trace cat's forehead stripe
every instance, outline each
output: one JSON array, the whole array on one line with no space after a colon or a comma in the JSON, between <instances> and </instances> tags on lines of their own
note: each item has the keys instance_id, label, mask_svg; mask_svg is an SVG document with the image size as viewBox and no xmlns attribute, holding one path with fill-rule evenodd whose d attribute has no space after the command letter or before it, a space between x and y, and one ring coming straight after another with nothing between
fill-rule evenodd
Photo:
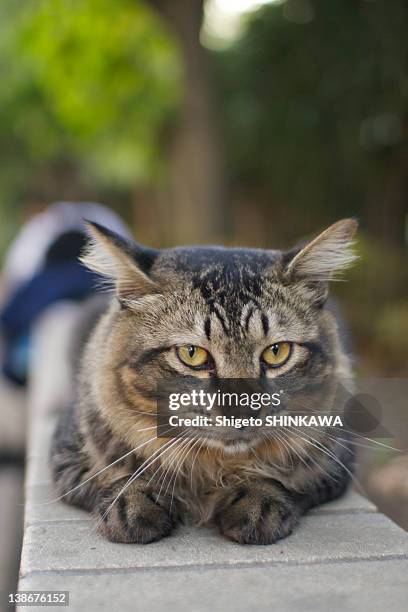
<instances>
[{"instance_id":1,"label":"cat's forehead stripe","mask_svg":"<svg viewBox=\"0 0 408 612\"><path fill-rule=\"evenodd\" d=\"M262 312L261 315L261 320L264 334L265 338L268 334L269 330L269 319L267 315L268 314L266 314Z\"/></svg>"},{"instance_id":2,"label":"cat's forehead stripe","mask_svg":"<svg viewBox=\"0 0 408 612\"><path fill-rule=\"evenodd\" d=\"M207 316L204 322L204 331L206 336L209 341L211 340L211 318L208 316Z\"/></svg>"}]
</instances>

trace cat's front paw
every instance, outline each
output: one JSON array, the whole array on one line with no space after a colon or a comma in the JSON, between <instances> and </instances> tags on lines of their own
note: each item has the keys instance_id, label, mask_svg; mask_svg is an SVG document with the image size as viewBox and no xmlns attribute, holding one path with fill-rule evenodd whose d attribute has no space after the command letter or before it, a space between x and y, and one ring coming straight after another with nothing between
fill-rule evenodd
<instances>
[{"instance_id":1,"label":"cat's front paw","mask_svg":"<svg viewBox=\"0 0 408 612\"><path fill-rule=\"evenodd\" d=\"M300 513L288 495L282 492L281 487L275 485L268 482L246 483L228 490L221 499L217 507L215 515L215 521L220 531L225 537L242 544L271 544L289 535L297 523Z\"/></svg>"},{"instance_id":2,"label":"cat's front paw","mask_svg":"<svg viewBox=\"0 0 408 612\"><path fill-rule=\"evenodd\" d=\"M112 542L121 543L138 543L147 544L158 540L170 534L177 522L177 512L175 506L170 504L167 496L158 496L155 492L144 487L142 483L135 483L121 493L120 493L127 482L126 478L110 489L102 493L98 502L97 509L98 527L100 532Z\"/></svg>"}]
</instances>

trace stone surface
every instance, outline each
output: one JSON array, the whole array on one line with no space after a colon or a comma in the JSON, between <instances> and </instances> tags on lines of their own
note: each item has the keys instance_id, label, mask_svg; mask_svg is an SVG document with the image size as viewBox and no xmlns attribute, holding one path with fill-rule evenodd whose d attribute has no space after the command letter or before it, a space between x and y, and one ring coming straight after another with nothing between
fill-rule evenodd
<instances>
[{"instance_id":1,"label":"stone surface","mask_svg":"<svg viewBox=\"0 0 408 612\"><path fill-rule=\"evenodd\" d=\"M310 514L321 513L344 513L367 512L377 512L377 509L375 505L365 497L353 490L351 490L339 499L322 505L315 508L310 511Z\"/></svg>"},{"instance_id":2,"label":"stone surface","mask_svg":"<svg viewBox=\"0 0 408 612\"><path fill-rule=\"evenodd\" d=\"M4 590L15 588L15 584L19 561L19 555L21 543L23 518L23 501L22 496L23 474L22 468L10 465L12 466L1 466L0 471L0 585L0 593Z\"/></svg>"},{"instance_id":3,"label":"stone surface","mask_svg":"<svg viewBox=\"0 0 408 612\"><path fill-rule=\"evenodd\" d=\"M51 521L55 522L62 521L90 520L90 515L86 511L70 506L57 498L57 494L51 482L32 486L26 488L26 518L25 522L26 526L38 523Z\"/></svg>"},{"instance_id":4,"label":"stone surface","mask_svg":"<svg viewBox=\"0 0 408 612\"><path fill-rule=\"evenodd\" d=\"M408 562L403 560L285 566L287 565L260 566L255 565L243 568L215 569L146 571L134 572L123 570L116 573L105 571L99 573L72 575L58 572L34 575L21 580L20 589L70 590L70 612L119 610L123 612L139 610L153 612L173 611L204 612L245 612L252 610L290 612L381 612L385 609L394 612L406 611ZM44 608L38 608L38 612L43 612Z\"/></svg>"},{"instance_id":5,"label":"stone surface","mask_svg":"<svg viewBox=\"0 0 408 612\"><path fill-rule=\"evenodd\" d=\"M49 454L50 440L56 425L56 420L55 416L48 416L40 419L34 419L31 424L29 430L27 444L28 451L27 453L28 457L41 457L48 458Z\"/></svg>"},{"instance_id":6,"label":"stone surface","mask_svg":"<svg viewBox=\"0 0 408 612\"><path fill-rule=\"evenodd\" d=\"M28 456L26 460L26 475L25 480L27 493L29 488L36 485L40 485L51 484L51 476L48 464L48 456Z\"/></svg>"},{"instance_id":7,"label":"stone surface","mask_svg":"<svg viewBox=\"0 0 408 612\"><path fill-rule=\"evenodd\" d=\"M100 569L206 566L227 566L272 563L313 563L340 560L376 559L384 557L401 557L408 554L408 535L382 515L370 513L351 514L324 514L305 517L299 528L289 537L271 546L243 546L226 540L208 528L181 527L170 537L149 545L134 545L112 544L96 533L94 521L80 521L41 523L27 527L21 569L23 574L33 571L62 570L76 571Z\"/></svg>"}]
</instances>

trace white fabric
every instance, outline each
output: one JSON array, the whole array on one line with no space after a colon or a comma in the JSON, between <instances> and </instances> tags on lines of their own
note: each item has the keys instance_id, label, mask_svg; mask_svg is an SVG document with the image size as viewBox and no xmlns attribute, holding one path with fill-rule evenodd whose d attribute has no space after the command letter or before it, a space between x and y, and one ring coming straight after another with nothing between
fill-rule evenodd
<instances>
[{"instance_id":1,"label":"white fabric","mask_svg":"<svg viewBox=\"0 0 408 612\"><path fill-rule=\"evenodd\" d=\"M131 236L125 224L113 211L102 205L90 202L73 203L69 202L60 202L52 205L26 223L13 242L6 256L3 271L3 281L7 292L14 289L34 275L42 266L48 248L60 234L68 231L84 229L84 219L94 221L110 229L123 236Z\"/></svg>"}]
</instances>

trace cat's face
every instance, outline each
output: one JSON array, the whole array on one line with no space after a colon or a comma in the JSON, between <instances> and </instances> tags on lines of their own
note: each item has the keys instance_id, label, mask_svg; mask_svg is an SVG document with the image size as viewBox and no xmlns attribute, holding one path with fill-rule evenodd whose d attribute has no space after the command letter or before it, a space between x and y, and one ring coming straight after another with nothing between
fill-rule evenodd
<instances>
[{"instance_id":1,"label":"cat's face","mask_svg":"<svg viewBox=\"0 0 408 612\"><path fill-rule=\"evenodd\" d=\"M345 220L336 224L303 248L288 252L210 247L183 248L154 251L125 243L98 226L89 227L93 240L83 260L92 269L113 280L117 295L106 340L106 352L102 367L116 376L105 378L117 386L121 396L126 398L127 409L134 407L136 420L141 411L155 416L158 384L163 389L167 381L182 379L241 379L272 380L294 398L315 383L339 376L343 365L335 323L324 305L327 297L327 283L331 275L349 265L354 257L349 249L356 224L353 220ZM244 430L200 427L190 433L206 437L221 446L241 448L256 442L263 434L260 428L248 428Z\"/></svg>"}]
</instances>

